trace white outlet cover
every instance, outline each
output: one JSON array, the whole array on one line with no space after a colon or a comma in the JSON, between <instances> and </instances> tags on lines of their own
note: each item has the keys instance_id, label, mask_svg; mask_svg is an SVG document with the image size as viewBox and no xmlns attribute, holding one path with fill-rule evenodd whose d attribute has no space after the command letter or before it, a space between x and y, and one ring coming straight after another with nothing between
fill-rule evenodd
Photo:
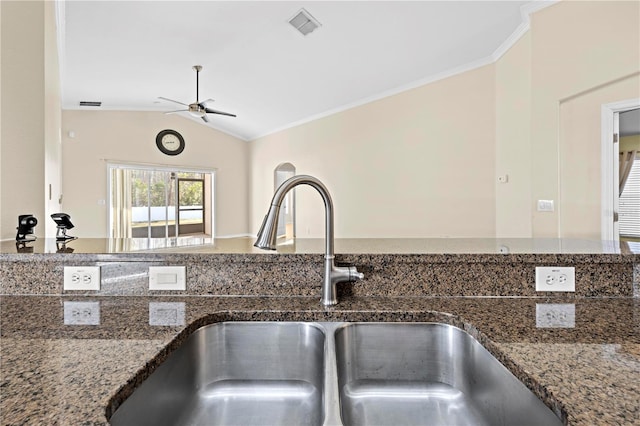
<instances>
[{"instance_id":1,"label":"white outlet cover","mask_svg":"<svg viewBox=\"0 0 640 426\"><path fill-rule=\"evenodd\" d=\"M575 267L563 267L556 266L552 267L536 267L535 271L536 291L553 292L575 292Z\"/></svg>"},{"instance_id":2,"label":"white outlet cover","mask_svg":"<svg viewBox=\"0 0 640 426\"><path fill-rule=\"evenodd\" d=\"M64 279L63 290L99 291L101 283L100 280L100 266L80 266L82 267L64 266Z\"/></svg>"},{"instance_id":3,"label":"white outlet cover","mask_svg":"<svg viewBox=\"0 0 640 426\"><path fill-rule=\"evenodd\" d=\"M536 304L536 328L575 328L575 304Z\"/></svg>"},{"instance_id":4,"label":"white outlet cover","mask_svg":"<svg viewBox=\"0 0 640 426\"><path fill-rule=\"evenodd\" d=\"M159 266L157 267L149 267L149 290L177 290L182 291L186 290L186 266Z\"/></svg>"},{"instance_id":5,"label":"white outlet cover","mask_svg":"<svg viewBox=\"0 0 640 426\"><path fill-rule=\"evenodd\" d=\"M537 203L537 211L542 212L553 212L554 210L554 200L538 200Z\"/></svg>"},{"instance_id":6,"label":"white outlet cover","mask_svg":"<svg viewBox=\"0 0 640 426\"><path fill-rule=\"evenodd\" d=\"M87 302L65 301L63 306L64 314L64 325L100 325L100 302Z\"/></svg>"},{"instance_id":7,"label":"white outlet cover","mask_svg":"<svg viewBox=\"0 0 640 426\"><path fill-rule=\"evenodd\" d=\"M185 303L183 302L149 302L149 325L154 326L181 326L185 325L186 312Z\"/></svg>"}]
</instances>

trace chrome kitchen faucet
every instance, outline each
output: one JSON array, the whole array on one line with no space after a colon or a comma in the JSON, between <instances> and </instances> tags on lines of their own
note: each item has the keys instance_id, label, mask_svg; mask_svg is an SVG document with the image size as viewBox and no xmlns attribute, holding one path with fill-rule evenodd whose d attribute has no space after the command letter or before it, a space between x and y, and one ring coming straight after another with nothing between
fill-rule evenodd
<instances>
[{"instance_id":1,"label":"chrome kitchen faucet","mask_svg":"<svg viewBox=\"0 0 640 426\"><path fill-rule=\"evenodd\" d=\"M322 290L322 304L326 306L337 304L336 284L340 282L353 282L363 279L364 275L358 272L355 266L335 266L334 261L334 238L333 205L329 192L322 182L314 177L306 175L299 175L286 180L275 192L268 212L257 235L257 239L254 246L263 249L276 250L277 222L280 209L286 195L293 188L301 184L310 185L318 191L322 197L325 205L325 247L324 276Z\"/></svg>"}]
</instances>

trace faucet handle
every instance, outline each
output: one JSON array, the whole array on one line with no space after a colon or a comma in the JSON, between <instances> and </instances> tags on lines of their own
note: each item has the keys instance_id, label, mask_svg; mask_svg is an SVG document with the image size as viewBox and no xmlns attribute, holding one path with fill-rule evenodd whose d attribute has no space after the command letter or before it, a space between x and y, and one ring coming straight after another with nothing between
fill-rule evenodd
<instances>
[{"instance_id":1,"label":"faucet handle","mask_svg":"<svg viewBox=\"0 0 640 426\"><path fill-rule=\"evenodd\" d=\"M355 282L364 279L364 274L357 271L357 268L354 266L349 266L349 282Z\"/></svg>"}]
</instances>

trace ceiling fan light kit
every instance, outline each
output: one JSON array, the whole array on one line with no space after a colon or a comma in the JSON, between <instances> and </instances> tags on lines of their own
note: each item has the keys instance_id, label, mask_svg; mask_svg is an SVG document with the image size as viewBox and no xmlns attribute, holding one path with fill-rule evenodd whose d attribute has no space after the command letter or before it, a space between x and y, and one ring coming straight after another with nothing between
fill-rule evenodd
<instances>
[{"instance_id":1,"label":"ceiling fan light kit","mask_svg":"<svg viewBox=\"0 0 640 426\"><path fill-rule=\"evenodd\" d=\"M187 112L194 117L199 118L208 123L209 121L207 114L215 114L233 117L237 115L226 112L212 109L207 107L206 104L213 101L211 98L201 102L199 100L199 73L204 68L200 65L195 65L191 68L196 72L196 101L190 104L186 104L175 100L163 97L158 97L160 99L182 105L188 107L185 109L165 112L165 114L171 114L181 112Z\"/></svg>"}]
</instances>

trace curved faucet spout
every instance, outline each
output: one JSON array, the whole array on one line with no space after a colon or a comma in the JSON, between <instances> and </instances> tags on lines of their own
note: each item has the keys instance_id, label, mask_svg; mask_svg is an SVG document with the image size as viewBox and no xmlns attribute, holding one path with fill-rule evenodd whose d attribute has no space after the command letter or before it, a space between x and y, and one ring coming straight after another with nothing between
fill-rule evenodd
<instances>
[{"instance_id":1,"label":"curved faucet spout","mask_svg":"<svg viewBox=\"0 0 640 426\"><path fill-rule=\"evenodd\" d=\"M268 212L264 219L259 231L254 246L263 249L275 250L277 237L277 220L281 206L287 193L296 186L303 184L310 185L318 191L323 199L325 207L325 262L322 301L323 305L333 305L337 303L336 284L340 282L356 281L363 278L363 274L357 272L356 267L337 267L334 263L334 240L333 203L328 190L322 182L313 176L305 175L299 175L286 180L275 192Z\"/></svg>"},{"instance_id":2,"label":"curved faucet spout","mask_svg":"<svg viewBox=\"0 0 640 426\"><path fill-rule=\"evenodd\" d=\"M330 195L327 189L322 182L313 176L303 175L300 175L290 178L281 184L274 194L267 214L264 219L257 236L257 240L254 246L263 249L275 250L277 237L277 221L281 205L284 201L285 197L289 191L299 185L304 184L312 186L319 192L323 199L325 206L325 227L326 233L325 252L333 255L334 226L333 223L333 203Z\"/></svg>"}]
</instances>

